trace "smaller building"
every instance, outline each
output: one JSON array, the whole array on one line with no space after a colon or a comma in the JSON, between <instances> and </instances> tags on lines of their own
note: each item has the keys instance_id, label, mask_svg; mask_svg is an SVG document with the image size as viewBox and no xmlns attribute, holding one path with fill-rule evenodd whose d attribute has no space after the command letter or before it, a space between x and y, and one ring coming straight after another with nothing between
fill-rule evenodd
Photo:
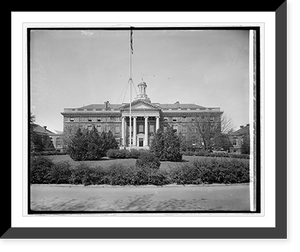
<instances>
[{"instance_id":1,"label":"smaller building","mask_svg":"<svg viewBox=\"0 0 300 252\"><path fill-rule=\"evenodd\" d=\"M55 149L57 150L55 151L63 152L63 132L61 131L55 130L50 131L53 133L49 134L49 135L51 139Z\"/></svg>"},{"instance_id":2,"label":"smaller building","mask_svg":"<svg viewBox=\"0 0 300 252\"><path fill-rule=\"evenodd\" d=\"M243 142L249 140L249 138L250 130L249 132L250 124L246 124L245 126L242 125L238 130L228 134L229 139L233 146L231 147L230 148L230 152L238 154L242 154L243 153L242 148Z\"/></svg>"},{"instance_id":3,"label":"smaller building","mask_svg":"<svg viewBox=\"0 0 300 252\"><path fill-rule=\"evenodd\" d=\"M56 131L47 129L47 126L41 126L37 124L33 124L33 131L37 136L42 137L48 136L50 138L53 145L56 151L62 152L63 150L63 140L62 135L63 137L63 132L59 131Z\"/></svg>"}]
</instances>

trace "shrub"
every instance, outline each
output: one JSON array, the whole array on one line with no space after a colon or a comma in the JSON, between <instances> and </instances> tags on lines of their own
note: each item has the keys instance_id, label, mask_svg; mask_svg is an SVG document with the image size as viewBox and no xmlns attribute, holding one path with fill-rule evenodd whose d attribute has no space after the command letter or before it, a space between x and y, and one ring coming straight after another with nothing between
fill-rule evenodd
<instances>
[{"instance_id":1,"label":"shrub","mask_svg":"<svg viewBox=\"0 0 300 252\"><path fill-rule=\"evenodd\" d=\"M174 169L173 168L170 172L170 177L172 182L178 184L201 184L202 182L201 178L201 174L197 168L191 165L185 164L186 165L179 166Z\"/></svg>"},{"instance_id":2,"label":"shrub","mask_svg":"<svg viewBox=\"0 0 300 252\"><path fill-rule=\"evenodd\" d=\"M58 184L65 183L91 185L107 184L114 185L144 185L148 184L159 185L163 185L173 183L179 184L226 183L245 183L249 182L249 163L236 159L223 158L221 159L205 159L197 160L191 163L185 163L167 171L159 169L160 162L153 154L145 152L136 160L136 166L125 167L119 164L114 164L106 168L99 167L91 167L83 163L72 168L69 163L65 161L55 164L49 158L38 156L32 158L30 165L30 179L31 183L48 184Z\"/></svg>"},{"instance_id":3,"label":"shrub","mask_svg":"<svg viewBox=\"0 0 300 252\"><path fill-rule=\"evenodd\" d=\"M53 165L51 168L50 175L51 176L50 183L53 184L68 184L70 183L71 171L71 166L68 161L62 161L58 163Z\"/></svg>"},{"instance_id":4,"label":"shrub","mask_svg":"<svg viewBox=\"0 0 300 252\"><path fill-rule=\"evenodd\" d=\"M108 181L106 175L106 171L101 167L100 166L96 167L91 167L85 164L80 164L72 169L72 170L69 182L72 184L78 184L91 185L104 184L108 183Z\"/></svg>"},{"instance_id":5,"label":"shrub","mask_svg":"<svg viewBox=\"0 0 300 252\"><path fill-rule=\"evenodd\" d=\"M142 150L140 150L132 149L132 150L128 152L129 159L130 158L138 159L142 152Z\"/></svg>"},{"instance_id":6,"label":"shrub","mask_svg":"<svg viewBox=\"0 0 300 252\"><path fill-rule=\"evenodd\" d=\"M249 154L242 154L228 153L214 152L216 153L204 151L181 151L182 155L191 156L198 156L215 157L226 157L242 159L249 159Z\"/></svg>"},{"instance_id":7,"label":"shrub","mask_svg":"<svg viewBox=\"0 0 300 252\"><path fill-rule=\"evenodd\" d=\"M127 158L129 155L129 151L124 149L111 149L107 151L106 156L110 158L114 158L119 159Z\"/></svg>"},{"instance_id":8,"label":"shrub","mask_svg":"<svg viewBox=\"0 0 300 252\"><path fill-rule=\"evenodd\" d=\"M118 145L111 131L107 133L103 132L100 135L94 125L91 131L82 132L80 128L77 130L76 134L72 137L68 146L68 152L70 156L73 160L79 161L90 160L97 160L104 156L109 149L114 149L118 147Z\"/></svg>"},{"instance_id":9,"label":"shrub","mask_svg":"<svg viewBox=\"0 0 300 252\"><path fill-rule=\"evenodd\" d=\"M136 167L143 168L155 169L159 169L160 165L160 161L159 160L154 154L150 153L144 153L140 155L136 162Z\"/></svg>"},{"instance_id":10,"label":"shrub","mask_svg":"<svg viewBox=\"0 0 300 252\"><path fill-rule=\"evenodd\" d=\"M119 156L119 154L120 150L114 149L109 149L106 154L107 157L112 158L118 158Z\"/></svg>"},{"instance_id":11,"label":"shrub","mask_svg":"<svg viewBox=\"0 0 300 252\"><path fill-rule=\"evenodd\" d=\"M32 155L30 165L30 182L33 183L46 184L50 183L51 179L51 170L54 165L54 163L49 159L45 157L39 156L33 157Z\"/></svg>"},{"instance_id":12,"label":"shrub","mask_svg":"<svg viewBox=\"0 0 300 252\"><path fill-rule=\"evenodd\" d=\"M191 164L187 164L179 166L174 169L170 171L170 176L173 183L180 184L198 184L205 183L209 184L214 183L226 183L224 184L233 183L244 183L249 182L249 165L245 163L238 160L218 159L205 160L199 160L195 161Z\"/></svg>"},{"instance_id":13,"label":"shrub","mask_svg":"<svg viewBox=\"0 0 300 252\"><path fill-rule=\"evenodd\" d=\"M171 182L168 172L157 169L151 169L149 170L148 171L148 184L156 185L160 186L168 184Z\"/></svg>"},{"instance_id":14,"label":"shrub","mask_svg":"<svg viewBox=\"0 0 300 252\"><path fill-rule=\"evenodd\" d=\"M194 161L192 165L201 171L201 178L203 183L240 183L249 182L249 164L238 160L232 159L233 160L225 159L213 159L209 160L200 160Z\"/></svg>"},{"instance_id":15,"label":"shrub","mask_svg":"<svg viewBox=\"0 0 300 252\"><path fill-rule=\"evenodd\" d=\"M145 150L139 150L133 149L129 151L130 150L120 149L111 149L107 151L106 156L110 158L122 159L123 158L132 158L136 159L139 158L140 155L144 153L149 153L149 151Z\"/></svg>"},{"instance_id":16,"label":"shrub","mask_svg":"<svg viewBox=\"0 0 300 252\"><path fill-rule=\"evenodd\" d=\"M31 155L36 156L43 156L58 155L65 155L68 153L66 152L61 152L56 150L54 151L46 151L36 152L32 152Z\"/></svg>"},{"instance_id":17,"label":"shrub","mask_svg":"<svg viewBox=\"0 0 300 252\"><path fill-rule=\"evenodd\" d=\"M168 125L167 126L165 130L162 128L158 129L158 130L154 136L150 149L150 152L154 154L160 161L173 161L177 162L182 160L182 155L180 151L181 147L180 146L180 139L173 129L173 128Z\"/></svg>"}]
</instances>

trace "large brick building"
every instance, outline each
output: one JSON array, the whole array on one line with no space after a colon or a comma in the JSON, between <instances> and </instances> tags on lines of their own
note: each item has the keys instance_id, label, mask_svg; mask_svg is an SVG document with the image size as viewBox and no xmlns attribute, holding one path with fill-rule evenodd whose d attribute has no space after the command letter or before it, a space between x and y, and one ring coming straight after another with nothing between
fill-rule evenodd
<instances>
[{"instance_id":1,"label":"large brick building","mask_svg":"<svg viewBox=\"0 0 300 252\"><path fill-rule=\"evenodd\" d=\"M195 121L204 121L208 119L210 123L214 122L220 130L220 118L222 113L219 108L205 107L193 104L182 104L178 101L173 104L152 103L146 92L147 84L143 81L138 84L139 93L135 99L131 104L131 144L133 148L147 148L151 145L151 141L156 130L161 127L166 123L173 127L178 133L185 137L190 133L196 132L193 128L195 125ZM62 111L64 126L64 134L73 134L79 128L91 129L94 125L98 131L112 131L119 143L121 148L129 146L130 137L129 131L130 103L116 104L111 104L107 101L102 104L93 104L77 108L66 108Z\"/></svg>"}]
</instances>

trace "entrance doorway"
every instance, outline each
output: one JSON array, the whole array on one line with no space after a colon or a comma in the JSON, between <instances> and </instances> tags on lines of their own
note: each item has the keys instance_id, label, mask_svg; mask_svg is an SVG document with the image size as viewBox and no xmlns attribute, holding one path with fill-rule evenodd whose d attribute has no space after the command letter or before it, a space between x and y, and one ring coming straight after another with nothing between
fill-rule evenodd
<instances>
[{"instance_id":1,"label":"entrance doorway","mask_svg":"<svg viewBox=\"0 0 300 252\"><path fill-rule=\"evenodd\" d=\"M143 138L137 138L139 139L138 143L139 141L139 145L137 146L142 147L143 147Z\"/></svg>"}]
</instances>

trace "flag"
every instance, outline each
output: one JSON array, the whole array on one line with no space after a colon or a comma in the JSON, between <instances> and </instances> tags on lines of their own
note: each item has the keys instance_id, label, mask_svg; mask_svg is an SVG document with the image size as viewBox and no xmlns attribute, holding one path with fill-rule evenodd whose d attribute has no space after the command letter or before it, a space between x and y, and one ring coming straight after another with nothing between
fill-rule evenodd
<instances>
[{"instance_id":1,"label":"flag","mask_svg":"<svg viewBox=\"0 0 300 252\"><path fill-rule=\"evenodd\" d=\"M133 32L131 29L130 36L130 44L131 50L131 54L133 54Z\"/></svg>"}]
</instances>

